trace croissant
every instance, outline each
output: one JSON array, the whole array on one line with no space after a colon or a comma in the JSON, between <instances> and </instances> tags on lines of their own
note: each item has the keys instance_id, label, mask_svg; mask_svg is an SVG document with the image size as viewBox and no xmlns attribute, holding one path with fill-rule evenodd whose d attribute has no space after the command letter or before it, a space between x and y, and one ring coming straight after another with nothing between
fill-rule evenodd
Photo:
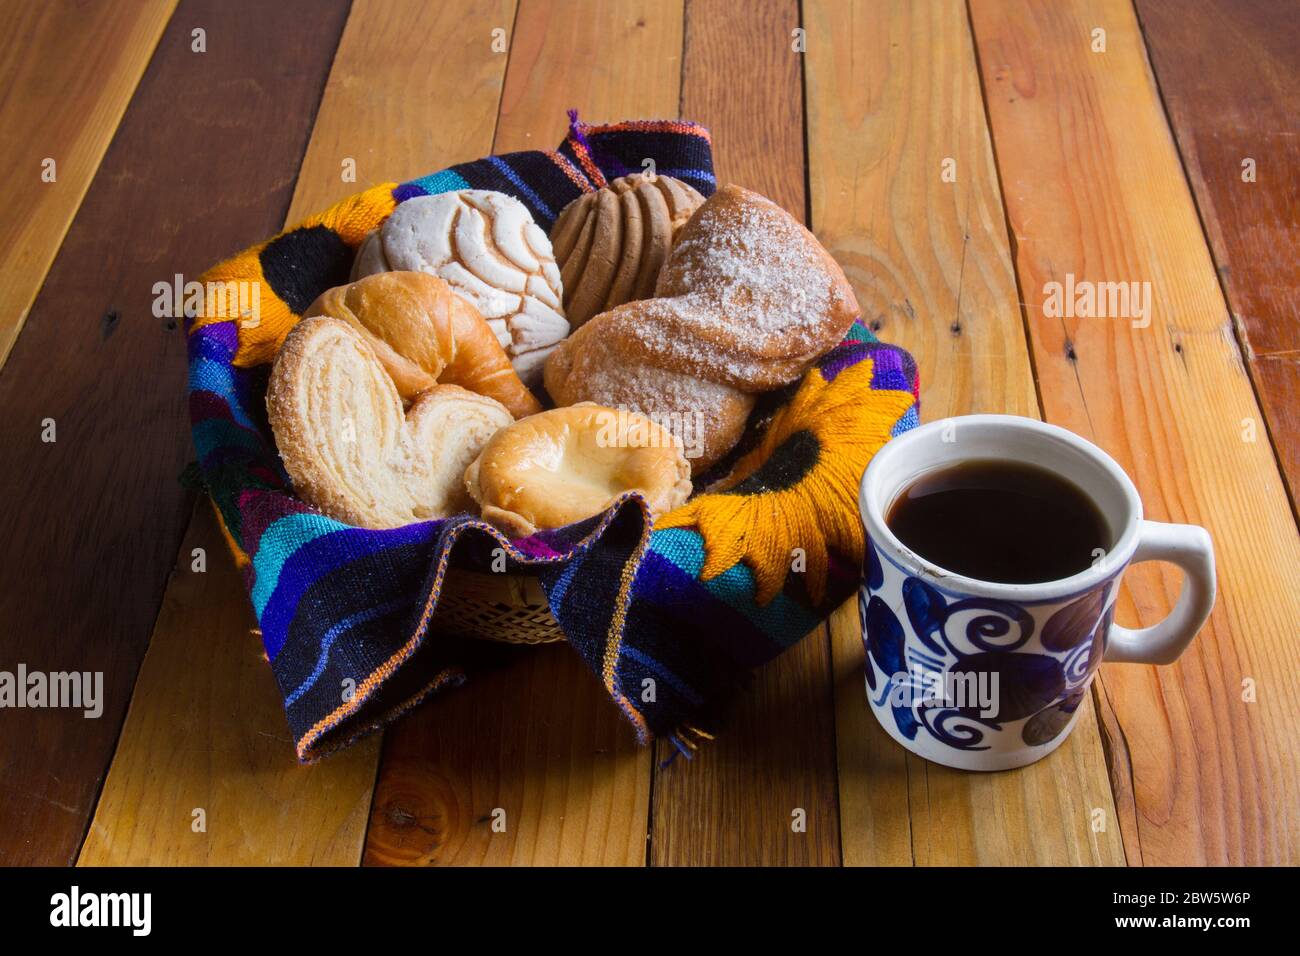
<instances>
[{"instance_id":1,"label":"croissant","mask_svg":"<svg viewBox=\"0 0 1300 956\"><path fill-rule=\"evenodd\" d=\"M405 412L397 387L366 336L348 321L325 316L305 318L290 331L274 363L267 390L268 418L283 462L297 495L329 516L359 527L383 529L446 516L474 508L463 484L463 472L494 433L512 421L510 413L496 400L454 385L437 385L421 392Z\"/></svg>"},{"instance_id":2,"label":"croissant","mask_svg":"<svg viewBox=\"0 0 1300 956\"><path fill-rule=\"evenodd\" d=\"M539 412L542 406L516 375L507 355L481 314L439 277L419 272L388 272L368 276L350 284L329 289L309 307L306 316L328 315L346 322L368 342L393 381L403 401L410 403L419 393L437 384L457 385L499 401L517 418Z\"/></svg>"},{"instance_id":3,"label":"croissant","mask_svg":"<svg viewBox=\"0 0 1300 956\"><path fill-rule=\"evenodd\" d=\"M655 298L631 302L602 313L582 325L552 353L545 366L545 387L561 406L584 401L639 411L673 431L682 441L697 476L719 461L739 440L758 393L781 387L800 378L813 362L840 341L858 314L856 298L841 268L808 231L773 202L733 184L722 188L699 207L682 231L658 278Z\"/></svg>"}]
</instances>

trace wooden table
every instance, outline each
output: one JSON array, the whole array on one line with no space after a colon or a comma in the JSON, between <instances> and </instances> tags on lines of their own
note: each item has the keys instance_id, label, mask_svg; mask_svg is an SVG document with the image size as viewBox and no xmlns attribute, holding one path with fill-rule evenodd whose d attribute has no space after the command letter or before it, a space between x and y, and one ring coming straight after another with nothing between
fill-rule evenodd
<instances>
[{"instance_id":1,"label":"wooden table","mask_svg":"<svg viewBox=\"0 0 1300 956\"><path fill-rule=\"evenodd\" d=\"M3 240L0 244L0 669L102 671L105 709L97 720L66 711L0 710L0 862L111 864L1259 864L1300 862L1300 548L1295 507L1300 478L1300 137L1300 13L1288 0L802 0L620 0L616 2L345 0L128 2L21 6L0 54ZM695 760L659 767L665 746L642 749L576 656L561 646L519 651L514 665L422 707L387 732L311 768L299 768L243 588L205 506L176 478L192 454L185 411L183 332L152 313L154 290L373 182L411 177L484 154L557 144L570 106L589 120L685 115L712 128L719 175L765 193L805 220L848 271L873 330L914 352L923 374L923 418L992 411L1044 417L1098 442L1133 475L1152 519L1204 524L1216 542L1220 595L1211 623L1176 666L1105 665L1072 737L1053 757L1019 771L977 776L924 763L891 743L867 711L857 617L850 605L756 677L719 738ZM1044 308L1049 282L1150 282L1151 319L1057 317ZM1128 574L1118 619L1147 625L1165 614L1180 584L1174 571L1150 564Z\"/></svg>"}]
</instances>

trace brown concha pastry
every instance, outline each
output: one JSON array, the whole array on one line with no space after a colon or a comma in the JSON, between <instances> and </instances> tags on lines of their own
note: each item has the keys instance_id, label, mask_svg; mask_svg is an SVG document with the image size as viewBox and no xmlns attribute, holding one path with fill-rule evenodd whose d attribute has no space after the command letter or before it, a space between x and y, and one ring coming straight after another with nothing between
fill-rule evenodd
<instances>
[{"instance_id":1,"label":"brown concha pastry","mask_svg":"<svg viewBox=\"0 0 1300 956\"><path fill-rule=\"evenodd\" d=\"M665 513L684 503L691 493L690 470L679 441L669 431L638 414L585 403L554 409L527 418L496 432L464 474L465 487L479 504L484 518L512 537L524 537L540 529L560 527L600 513L619 495L633 490L644 495L653 514Z\"/></svg>"},{"instance_id":2,"label":"brown concha pastry","mask_svg":"<svg viewBox=\"0 0 1300 956\"><path fill-rule=\"evenodd\" d=\"M365 335L343 319L319 316L302 319L288 334L273 367L267 390L268 416L280 455L298 496L331 517L362 528L385 529L473 510L473 503L464 489L463 473L495 431L511 423L512 417L501 402L454 385L439 384L421 392L406 411L396 386Z\"/></svg>"},{"instance_id":3,"label":"brown concha pastry","mask_svg":"<svg viewBox=\"0 0 1300 956\"><path fill-rule=\"evenodd\" d=\"M634 174L613 180L606 187L581 196L565 207L551 230L551 244L561 269L565 312L574 329L598 313L631 301L653 296L658 274L680 230L705 199L693 187L672 177Z\"/></svg>"},{"instance_id":4,"label":"brown concha pastry","mask_svg":"<svg viewBox=\"0 0 1300 956\"><path fill-rule=\"evenodd\" d=\"M800 378L818 358L840 342L859 312L856 299L843 271L812 234L777 205L757 194L730 184L708 199L684 227L658 279L654 298L631 302L595 316L555 349L545 367L545 388L561 406L586 401L639 411L673 430L683 441L695 475L702 474L736 445L758 393L779 388Z\"/></svg>"}]
</instances>

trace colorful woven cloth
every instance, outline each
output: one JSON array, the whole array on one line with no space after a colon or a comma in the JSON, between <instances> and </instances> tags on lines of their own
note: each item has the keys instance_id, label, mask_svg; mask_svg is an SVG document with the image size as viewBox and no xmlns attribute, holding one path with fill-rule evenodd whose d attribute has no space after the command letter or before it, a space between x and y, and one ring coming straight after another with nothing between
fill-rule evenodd
<instances>
[{"instance_id":1,"label":"colorful woven cloth","mask_svg":"<svg viewBox=\"0 0 1300 956\"><path fill-rule=\"evenodd\" d=\"M709 134L690 122L642 121L588 127L574 119L568 137L555 152L530 151L490 157L405 183L373 187L208 271L205 306L189 324L189 396L193 435L202 473L249 591L301 761L311 761L378 728L434 691L465 681L474 649L431 626L449 566L488 572L504 547L507 573L536 574L569 644L580 654L644 741L666 734L684 751L692 750L699 726L745 675L800 639L856 588L863 541L856 503L857 483L870 457L887 438L916 424L917 371L907 352L877 342L860 324L797 385L762 401L722 483L652 526L642 499L629 495L594 519L511 542L480 519L462 516L383 531L356 529L322 515L294 498L266 421L264 397L270 362L287 331L322 290L347 281L355 247L401 203L411 197L464 188L498 189L522 201L545 231L570 200L652 160L657 173L684 179L706 195L715 191ZM235 281L254 286L255 314L214 308L211 290Z\"/></svg>"}]
</instances>

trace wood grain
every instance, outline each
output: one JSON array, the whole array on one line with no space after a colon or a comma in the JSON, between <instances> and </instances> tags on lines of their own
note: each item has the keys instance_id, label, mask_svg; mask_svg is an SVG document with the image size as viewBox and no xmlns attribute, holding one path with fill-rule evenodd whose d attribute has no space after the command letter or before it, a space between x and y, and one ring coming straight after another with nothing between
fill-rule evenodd
<instances>
[{"instance_id":1,"label":"wood grain","mask_svg":"<svg viewBox=\"0 0 1300 956\"><path fill-rule=\"evenodd\" d=\"M1128 859L1150 865L1295 863L1300 856L1300 743L1293 727L1300 691L1295 662L1300 651L1300 541L1276 461L1263 434L1250 441L1244 422L1260 420L1260 412L1147 61L1132 7L1122 0L1073 0L1051 4L989 0L970 7L991 124L1046 417L1101 444L1134 477L1150 519L1203 524L1214 537L1220 593L1211 621L1181 660L1170 667L1104 665L1100 683ZM1150 325L1135 328L1131 318L1047 318L1042 311L1048 281L1063 281L1067 273L1086 281L1151 282ZM1118 612L1121 623L1150 625L1164 615L1177 594L1178 576L1159 565L1129 571ZM1105 30L1105 52L1092 52L1096 29Z\"/></svg>"},{"instance_id":2,"label":"wood grain","mask_svg":"<svg viewBox=\"0 0 1300 956\"><path fill-rule=\"evenodd\" d=\"M679 105L682 44L682 0L655 3L650 0L521 0L511 42L509 76L501 103L494 149L499 153L527 149L554 149L568 131L567 109L576 107L582 120L589 123L612 122L630 118L675 116Z\"/></svg>"},{"instance_id":3,"label":"wood grain","mask_svg":"<svg viewBox=\"0 0 1300 956\"><path fill-rule=\"evenodd\" d=\"M200 501L182 545L132 700L120 743L77 864L82 866L207 865L239 866L341 864L355 863L369 808L377 747L359 745L321 765L298 768L274 679L255 631L256 622L208 501ZM191 554L201 547L209 558L206 572L194 573Z\"/></svg>"},{"instance_id":4,"label":"wood grain","mask_svg":"<svg viewBox=\"0 0 1300 956\"><path fill-rule=\"evenodd\" d=\"M355 0L332 68L286 221L295 222L349 195L378 183L414 178L482 155L491 145L508 55L493 49L493 30L510 30L515 14L515 0L477 0L471 3L422 3L417 0ZM355 160L356 182L343 181L344 160Z\"/></svg>"},{"instance_id":5,"label":"wood grain","mask_svg":"<svg viewBox=\"0 0 1300 956\"><path fill-rule=\"evenodd\" d=\"M837 865L839 817L835 781L834 718L829 683L829 638L823 625L753 676L752 685L728 705L715 737L690 761L679 759L655 771L652 846L654 865ZM718 183L734 182L767 195L803 222L806 205L804 165L801 57L794 49L794 30L799 27L798 4L784 0L739 5L721 0L690 0L687 9L681 114L711 128ZM660 741L655 755L661 764L675 753L671 743ZM795 811L800 811L804 829L795 829Z\"/></svg>"},{"instance_id":6,"label":"wood grain","mask_svg":"<svg viewBox=\"0 0 1300 956\"><path fill-rule=\"evenodd\" d=\"M31 306L176 5L176 0L146 0L127 4L74 4L65 2L8 5L5 12L6 41L0 45L0 130L0 166L7 174L0 181L0 269L0 367L4 364ZM53 182L43 180L44 163L53 159Z\"/></svg>"},{"instance_id":7,"label":"wood grain","mask_svg":"<svg viewBox=\"0 0 1300 956\"><path fill-rule=\"evenodd\" d=\"M74 859L103 778L194 500L176 479L191 454L185 403L185 347L180 330L153 315L154 283L197 272L240 245L277 228L309 126L342 17L341 7L312 5L319 28L311 41L294 29L307 5L291 3L258 13L250 5L186 1L168 27L0 378L0 494L9 505L1 509L0 612L4 670L24 662L31 670L103 672L104 712L97 720L62 710L5 710L0 744L0 863L67 864ZM208 53L191 53L190 26L196 22L208 29ZM42 442L43 419L55 420L56 442Z\"/></svg>"},{"instance_id":8,"label":"wood grain","mask_svg":"<svg viewBox=\"0 0 1300 956\"><path fill-rule=\"evenodd\" d=\"M577 655L565 646L517 649L514 665L417 710L387 733L364 860L367 864L644 865L650 793L650 750L636 746L634 734ZM576 107L588 121L675 115L679 96L682 11L680 2L550 3L524 0L518 8L493 152L556 147L567 129L566 108Z\"/></svg>"},{"instance_id":9,"label":"wood grain","mask_svg":"<svg viewBox=\"0 0 1300 956\"><path fill-rule=\"evenodd\" d=\"M963 3L949 0L921 5L902 2L807 3L809 143L813 227L854 283L865 316L883 338L911 350L921 370L923 419L991 411L1032 416L1039 413L972 43ZM997 774L965 774L912 757L890 740L870 713L863 688L861 627L852 601L832 618L843 849L846 864L993 865L1116 863L1124 860L1117 828L1094 834L1091 822L1094 808L1114 818L1106 765L1092 707L1087 705L1070 740L1050 759L1017 771Z\"/></svg>"},{"instance_id":10,"label":"wood grain","mask_svg":"<svg viewBox=\"0 0 1300 956\"><path fill-rule=\"evenodd\" d=\"M230 569L225 549L212 549L212 561L222 572L174 577L136 688L136 695L82 861L90 863L128 863L139 853L184 863L356 864L360 858L379 754L379 740L369 740L310 769L297 766L277 691L264 659L248 630L248 596ZM479 6L472 13L414 2L399 4L369 0L352 4L314 124L285 222L293 222L371 183L393 176L428 172L485 150L498 97L506 58L491 51L491 29L510 22L513 10L508 0ZM206 837L151 829L152 821L174 821L189 814L192 805L207 806L210 823ZM225 700L225 708L199 712L190 722L177 722L174 709L184 700ZM412 103L446 105L419 124L408 119ZM203 666L194 673L193 645L212 648ZM343 181L344 159L357 160L357 182ZM169 786L157 787L152 768L167 763ZM206 511L191 526L190 536L206 536ZM251 241L280 227L279 221L246 237ZM443 50L431 70L427 50ZM252 662L266 673L252 677ZM211 754L233 755L217 762Z\"/></svg>"},{"instance_id":11,"label":"wood grain","mask_svg":"<svg viewBox=\"0 0 1300 956\"><path fill-rule=\"evenodd\" d=\"M710 129L718 184L733 182L767 196L803 222L806 216L802 57L793 48L795 30L801 27L797 0L760 0L739 5L725 0L687 0L681 107L682 117L703 123Z\"/></svg>"},{"instance_id":12,"label":"wood grain","mask_svg":"<svg viewBox=\"0 0 1300 956\"><path fill-rule=\"evenodd\" d=\"M1160 3L1138 0L1136 5L1156 79L1200 212L1247 362L1295 504L1300 493L1300 268L1300 114L1300 6L1263 0L1196 0L1190 3ZM1254 163L1250 182L1243 163Z\"/></svg>"}]
</instances>

